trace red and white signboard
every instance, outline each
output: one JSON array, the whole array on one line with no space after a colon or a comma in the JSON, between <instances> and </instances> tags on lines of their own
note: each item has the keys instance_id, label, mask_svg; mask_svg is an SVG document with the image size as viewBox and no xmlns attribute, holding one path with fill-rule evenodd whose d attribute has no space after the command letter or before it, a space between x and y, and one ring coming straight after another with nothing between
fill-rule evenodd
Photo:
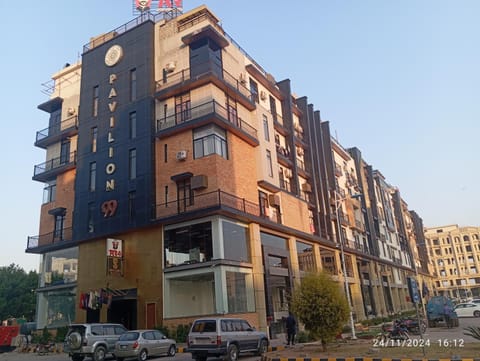
<instances>
[{"instance_id":1,"label":"red and white signboard","mask_svg":"<svg viewBox=\"0 0 480 361\"><path fill-rule=\"evenodd\" d=\"M165 12L173 10L183 11L183 0L135 0L135 9L141 12L150 11Z\"/></svg>"},{"instance_id":2,"label":"red and white signboard","mask_svg":"<svg viewBox=\"0 0 480 361\"><path fill-rule=\"evenodd\" d=\"M122 244L122 240L107 238L107 256L110 257L122 258L123 254Z\"/></svg>"}]
</instances>

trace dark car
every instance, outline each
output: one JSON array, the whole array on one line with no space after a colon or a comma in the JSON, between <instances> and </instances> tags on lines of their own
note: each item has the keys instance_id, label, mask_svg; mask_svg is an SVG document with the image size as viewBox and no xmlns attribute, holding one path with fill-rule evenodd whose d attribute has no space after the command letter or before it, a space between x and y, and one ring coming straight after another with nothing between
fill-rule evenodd
<instances>
[{"instance_id":1,"label":"dark car","mask_svg":"<svg viewBox=\"0 0 480 361\"><path fill-rule=\"evenodd\" d=\"M194 321L190 330L187 341L187 352L192 353L192 358L198 361L204 361L209 357L224 357L229 361L236 361L240 354L250 352L260 355L266 352L268 347L268 337L264 332L256 331L246 320L234 318L205 318Z\"/></svg>"},{"instance_id":2,"label":"dark car","mask_svg":"<svg viewBox=\"0 0 480 361\"><path fill-rule=\"evenodd\" d=\"M159 331L157 330L133 330L121 335L118 341L116 342L114 354L117 361L123 361L125 358L134 357L141 361L145 361L149 357L162 355L175 356L176 352L176 341L168 338Z\"/></svg>"}]
</instances>

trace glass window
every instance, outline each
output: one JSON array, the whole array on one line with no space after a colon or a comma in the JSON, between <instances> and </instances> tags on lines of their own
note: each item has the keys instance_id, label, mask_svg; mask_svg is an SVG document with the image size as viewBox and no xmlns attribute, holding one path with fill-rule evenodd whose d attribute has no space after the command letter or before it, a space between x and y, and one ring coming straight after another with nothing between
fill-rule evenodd
<instances>
[{"instance_id":1,"label":"glass window","mask_svg":"<svg viewBox=\"0 0 480 361\"><path fill-rule=\"evenodd\" d=\"M191 108L190 93L185 93L175 97L175 110L176 124L177 124L190 120L191 116Z\"/></svg>"},{"instance_id":2,"label":"glass window","mask_svg":"<svg viewBox=\"0 0 480 361\"><path fill-rule=\"evenodd\" d=\"M129 150L129 179L131 180L136 179L137 162L136 161L136 149L133 149Z\"/></svg>"},{"instance_id":3,"label":"glass window","mask_svg":"<svg viewBox=\"0 0 480 361\"><path fill-rule=\"evenodd\" d=\"M226 221L222 221L223 236L224 252L224 258L228 260L233 260L243 262L251 262L250 251L250 245L249 232L248 228L231 222Z\"/></svg>"},{"instance_id":4,"label":"glass window","mask_svg":"<svg viewBox=\"0 0 480 361\"><path fill-rule=\"evenodd\" d=\"M43 191L43 204L55 201L56 199L56 181L54 181L47 184L46 185Z\"/></svg>"},{"instance_id":5,"label":"glass window","mask_svg":"<svg viewBox=\"0 0 480 361\"><path fill-rule=\"evenodd\" d=\"M247 312L249 311L247 307L247 293L246 275L245 273L231 272L226 271L227 300L228 298L228 312L232 313Z\"/></svg>"},{"instance_id":6,"label":"glass window","mask_svg":"<svg viewBox=\"0 0 480 361\"><path fill-rule=\"evenodd\" d=\"M96 117L98 115L99 101L99 86L95 86L93 89L93 97L92 112L92 116Z\"/></svg>"},{"instance_id":7,"label":"glass window","mask_svg":"<svg viewBox=\"0 0 480 361\"><path fill-rule=\"evenodd\" d=\"M96 127L92 127L91 130L91 152L94 153L97 151L97 146L98 132L98 128Z\"/></svg>"},{"instance_id":8,"label":"glass window","mask_svg":"<svg viewBox=\"0 0 480 361\"><path fill-rule=\"evenodd\" d=\"M170 267L185 264L189 264L203 262L211 260L213 256L212 237L212 231L211 222L206 222L204 223L195 224L165 231L165 267Z\"/></svg>"},{"instance_id":9,"label":"glass window","mask_svg":"<svg viewBox=\"0 0 480 361\"><path fill-rule=\"evenodd\" d=\"M270 150L266 150L266 156L268 171L268 175L271 177L273 177L273 172L272 159Z\"/></svg>"},{"instance_id":10,"label":"glass window","mask_svg":"<svg viewBox=\"0 0 480 361\"><path fill-rule=\"evenodd\" d=\"M131 71L130 69L130 101L132 101L136 100L137 96L137 74L136 69L132 69Z\"/></svg>"},{"instance_id":11,"label":"glass window","mask_svg":"<svg viewBox=\"0 0 480 361\"><path fill-rule=\"evenodd\" d=\"M130 139L135 139L137 135L137 121L136 112L131 112L129 115L129 135Z\"/></svg>"},{"instance_id":12,"label":"glass window","mask_svg":"<svg viewBox=\"0 0 480 361\"><path fill-rule=\"evenodd\" d=\"M90 163L89 178L89 188L90 192L94 192L95 191L96 175L96 162L92 162Z\"/></svg>"},{"instance_id":13,"label":"glass window","mask_svg":"<svg viewBox=\"0 0 480 361\"><path fill-rule=\"evenodd\" d=\"M264 113L263 118L263 122L264 136L266 141L270 141L270 136L269 132L268 119L266 115Z\"/></svg>"},{"instance_id":14,"label":"glass window","mask_svg":"<svg viewBox=\"0 0 480 361\"><path fill-rule=\"evenodd\" d=\"M262 232L261 233L261 241L262 245L284 249L286 250L287 248L287 240L284 238L270 234Z\"/></svg>"},{"instance_id":15,"label":"glass window","mask_svg":"<svg viewBox=\"0 0 480 361\"><path fill-rule=\"evenodd\" d=\"M136 204L135 206L136 192L134 191L130 191L128 194L128 213L129 221L131 222L135 220L136 216Z\"/></svg>"},{"instance_id":16,"label":"glass window","mask_svg":"<svg viewBox=\"0 0 480 361\"><path fill-rule=\"evenodd\" d=\"M298 241L296 243L297 253L299 268L302 271L311 271L315 270L315 260L313 250L313 245L308 244Z\"/></svg>"},{"instance_id":17,"label":"glass window","mask_svg":"<svg viewBox=\"0 0 480 361\"><path fill-rule=\"evenodd\" d=\"M94 219L95 207L95 203L89 203L88 208L88 231L89 233L93 233L94 231Z\"/></svg>"},{"instance_id":18,"label":"glass window","mask_svg":"<svg viewBox=\"0 0 480 361\"><path fill-rule=\"evenodd\" d=\"M215 125L210 125L205 127L199 128L194 130L194 157L195 159L210 155L211 154L218 154L227 160L227 151L226 132L222 129Z\"/></svg>"},{"instance_id":19,"label":"glass window","mask_svg":"<svg viewBox=\"0 0 480 361\"><path fill-rule=\"evenodd\" d=\"M258 89L258 85L251 77L249 81L250 86L250 90L252 98L252 101L259 103L259 96Z\"/></svg>"},{"instance_id":20,"label":"glass window","mask_svg":"<svg viewBox=\"0 0 480 361\"><path fill-rule=\"evenodd\" d=\"M44 287L61 284L71 283L76 282L77 278L78 252L78 248L71 248L47 253L42 257L42 270L40 282L40 286Z\"/></svg>"},{"instance_id":21,"label":"glass window","mask_svg":"<svg viewBox=\"0 0 480 361\"><path fill-rule=\"evenodd\" d=\"M207 272L180 276L171 277L166 277L165 282L165 301L164 305L165 311L165 317L181 317L217 314L215 298L215 278L213 272ZM200 324L195 323L193 327L205 331L216 329L214 320L213 325L208 322Z\"/></svg>"}]
</instances>

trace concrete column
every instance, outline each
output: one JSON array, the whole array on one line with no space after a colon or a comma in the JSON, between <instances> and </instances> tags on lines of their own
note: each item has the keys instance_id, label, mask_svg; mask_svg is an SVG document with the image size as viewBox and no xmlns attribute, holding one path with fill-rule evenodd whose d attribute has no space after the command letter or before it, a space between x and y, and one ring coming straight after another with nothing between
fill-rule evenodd
<instances>
[{"instance_id":1,"label":"concrete column","mask_svg":"<svg viewBox=\"0 0 480 361\"><path fill-rule=\"evenodd\" d=\"M253 268L253 281L255 304L255 308L258 315L259 329L265 332L268 332L267 325L267 316L265 298L264 270L263 266L262 249L261 245L260 228L258 224L252 224L249 225L250 246Z\"/></svg>"},{"instance_id":2,"label":"concrete column","mask_svg":"<svg viewBox=\"0 0 480 361\"><path fill-rule=\"evenodd\" d=\"M288 247L290 258L292 277L294 281L294 283L293 287L296 287L298 283L299 285L301 280L300 277L300 272L299 267L297 250L296 243L296 238L292 237L291 236L288 240Z\"/></svg>"}]
</instances>

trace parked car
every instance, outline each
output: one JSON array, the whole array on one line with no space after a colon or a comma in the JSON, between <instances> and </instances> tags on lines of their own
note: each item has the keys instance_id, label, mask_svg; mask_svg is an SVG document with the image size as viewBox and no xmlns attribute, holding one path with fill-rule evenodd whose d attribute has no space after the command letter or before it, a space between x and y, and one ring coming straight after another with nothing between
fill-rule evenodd
<instances>
[{"instance_id":1,"label":"parked car","mask_svg":"<svg viewBox=\"0 0 480 361\"><path fill-rule=\"evenodd\" d=\"M450 309L455 310L455 306L453 302L450 298L443 296L434 296L429 299L426 306L428 325L429 328L433 328L438 326L438 323L445 323L444 306L448 305ZM458 317L456 312L452 312L450 316L451 327L459 327Z\"/></svg>"},{"instance_id":2,"label":"parked car","mask_svg":"<svg viewBox=\"0 0 480 361\"><path fill-rule=\"evenodd\" d=\"M103 361L108 354L114 351L116 342L122 334L128 331L123 325L110 323L84 323L82 324L73 324L69 326L64 343L64 352L68 353L73 361L82 361L86 356L90 357L95 361Z\"/></svg>"},{"instance_id":3,"label":"parked car","mask_svg":"<svg viewBox=\"0 0 480 361\"><path fill-rule=\"evenodd\" d=\"M117 361L123 361L125 358L134 357L141 361L145 361L149 357L162 355L175 356L176 352L176 341L168 338L158 330L132 330L134 331L129 331L120 336L119 340L116 342L114 354Z\"/></svg>"},{"instance_id":4,"label":"parked car","mask_svg":"<svg viewBox=\"0 0 480 361\"><path fill-rule=\"evenodd\" d=\"M241 353L253 352L260 355L266 352L268 348L268 336L263 332L257 331L245 319L229 318L204 318L193 321L187 340L187 352L192 353L192 358L198 361L204 361L209 357L225 357L227 361L236 361Z\"/></svg>"},{"instance_id":5,"label":"parked car","mask_svg":"<svg viewBox=\"0 0 480 361\"><path fill-rule=\"evenodd\" d=\"M455 311L458 317L480 317L480 303L469 302L467 303L461 303L455 306Z\"/></svg>"}]
</instances>

